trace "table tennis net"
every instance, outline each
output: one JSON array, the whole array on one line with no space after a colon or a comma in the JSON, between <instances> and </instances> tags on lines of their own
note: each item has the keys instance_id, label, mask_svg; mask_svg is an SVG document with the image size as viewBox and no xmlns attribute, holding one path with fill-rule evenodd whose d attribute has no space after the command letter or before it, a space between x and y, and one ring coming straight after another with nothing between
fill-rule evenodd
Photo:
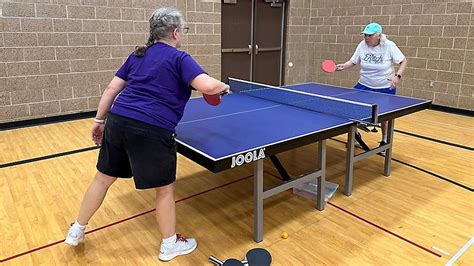
<instances>
[{"instance_id":1,"label":"table tennis net","mask_svg":"<svg viewBox=\"0 0 474 266\"><path fill-rule=\"evenodd\" d=\"M308 110L357 121L373 124L377 124L377 105L354 102L352 101L298 91L286 88L278 87L241 80L229 78L229 83L232 93L239 93L273 102L296 107Z\"/></svg>"}]
</instances>

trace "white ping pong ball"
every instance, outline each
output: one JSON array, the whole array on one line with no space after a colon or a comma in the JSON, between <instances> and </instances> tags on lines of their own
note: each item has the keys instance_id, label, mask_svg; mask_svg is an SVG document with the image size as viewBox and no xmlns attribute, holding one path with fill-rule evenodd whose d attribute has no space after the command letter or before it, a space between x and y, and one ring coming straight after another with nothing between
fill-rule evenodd
<instances>
[{"instance_id":1,"label":"white ping pong ball","mask_svg":"<svg viewBox=\"0 0 474 266\"><path fill-rule=\"evenodd\" d=\"M293 63L291 62L289 62L288 65L290 68L293 67Z\"/></svg>"}]
</instances>

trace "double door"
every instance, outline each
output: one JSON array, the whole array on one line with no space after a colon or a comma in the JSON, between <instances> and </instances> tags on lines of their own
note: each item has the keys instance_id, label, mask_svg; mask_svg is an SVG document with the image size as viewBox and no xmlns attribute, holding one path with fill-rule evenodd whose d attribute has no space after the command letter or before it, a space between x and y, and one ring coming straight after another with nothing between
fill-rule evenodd
<instances>
[{"instance_id":1,"label":"double door","mask_svg":"<svg viewBox=\"0 0 474 266\"><path fill-rule=\"evenodd\" d=\"M283 80L282 71L285 17L285 0L222 0L222 15L221 19L222 31L222 61L221 76L223 81L227 81L228 76L277 86L282 84Z\"/></svg>"}]
</instances>

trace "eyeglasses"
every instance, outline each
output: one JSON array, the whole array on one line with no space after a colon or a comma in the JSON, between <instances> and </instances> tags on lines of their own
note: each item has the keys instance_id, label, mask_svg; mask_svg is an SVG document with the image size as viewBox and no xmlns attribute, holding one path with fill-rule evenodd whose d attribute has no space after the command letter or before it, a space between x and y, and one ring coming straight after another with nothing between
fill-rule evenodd
<instances>
[{"instance_id":1,"label":"eyeglasses","mask_svg":"<svg viewBox=\"0 0 474 266\"><path fill-rule=\"evenodd\" d=\"M188 33L190 28L188 27L181 27L180 30L181 28L182 32L186 34L187 33Z\"/></svg>"}]
</instances>

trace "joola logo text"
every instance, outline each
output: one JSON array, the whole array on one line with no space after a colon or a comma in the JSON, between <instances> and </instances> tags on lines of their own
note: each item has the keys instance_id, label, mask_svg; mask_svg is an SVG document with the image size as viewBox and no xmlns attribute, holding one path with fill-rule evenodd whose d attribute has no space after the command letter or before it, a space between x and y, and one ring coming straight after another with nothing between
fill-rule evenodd
<instances>
[{"instance_id":1,"label":"joola logo text","mask_svg":"<svg viewBox=\"0 0 474 266\"><path fill-rule=\"evenodd\" d=\"M261 159L265 158L265 148L261 148L261 149L248 152L244 154L240 154L232 157L232 161L231 168L233 168L237 166L239 166L245 163L249 163Z\"/></svg>"}]
</instances>

